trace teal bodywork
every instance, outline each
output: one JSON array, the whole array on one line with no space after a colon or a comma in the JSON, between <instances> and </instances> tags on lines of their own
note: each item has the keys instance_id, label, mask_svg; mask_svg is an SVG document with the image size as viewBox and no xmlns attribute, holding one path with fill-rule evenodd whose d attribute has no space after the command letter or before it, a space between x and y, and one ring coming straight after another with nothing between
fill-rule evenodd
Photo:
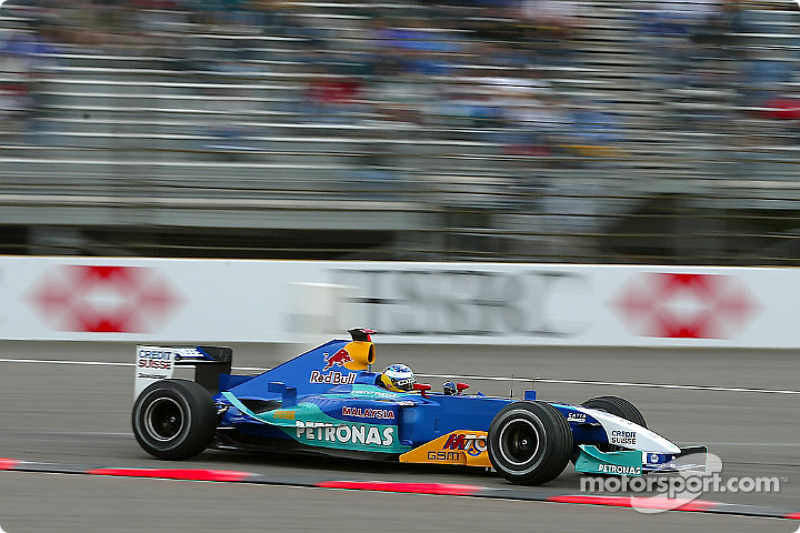
<instances>
[{"instance_id":1,"label":"teal bodywork","mask_svg":"<svg viewBox=\"0 0 800 533\"><path fill-rule=\"evenodd\" d=\"M642 475L643 465L641 451L627 450L608 452L603 452L593 445L579 445L580 452L575 464L575 470L579 472L590 474L604 474L633 476L637 477Z\"/></svg>"},{"instance_id":2,"label":"teal bodywork","mask_svg":"<svg viewBox=\"0 0 800 533\"><path fill-rule=\"evenodd\" d=\"M367 422L356 423L335 418L324 412L316 403L302 402L287 408L280 408L261 413L255 413L231 393L226 391L221 394L226 399L243 414L256 420L280 429L290 438L300 443L317 447L381 453L404 453L412 449L411 445L401 444L398 424L375 424ZM340 400L360 398L395 400L401 399L405 394L392 393L377 387L360 385L348 393L326 395L326 400ZM394 413L386 409L385 413Z\"/></svg>"}]
</instances>

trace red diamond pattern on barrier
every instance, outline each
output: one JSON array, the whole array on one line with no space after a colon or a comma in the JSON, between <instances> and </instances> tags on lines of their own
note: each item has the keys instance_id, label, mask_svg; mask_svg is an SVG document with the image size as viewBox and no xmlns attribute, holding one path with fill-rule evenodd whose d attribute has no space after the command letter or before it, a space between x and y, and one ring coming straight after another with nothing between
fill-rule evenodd
<instances>
[{"instance_id":1,"label":"red diamond pattern on barrier","mask_svg":"<svg viewBox=\"0 0 800 533\"><path fill-rule=\"evenodd\" d=\"M621 297L612 303L626 320L626 324L639 335L666 338L724 339L734 336L753 317L758 306L748 290L737 278L725 275L709 274L649 273L638 275L624 287Z\"/></svg>"},{"instance_id":2,"label":"red diamond pattern on barrier","mask_svg":"<svg viewBox=\"0 0 800 533\"><path fill-rule=\"evenodd\" d=\"M115 333L138 333L150 331L176 309L181 300L175 289L171 286L160 271L145 267L66 265L50 270L30 298L39 313L56 328L63 331Z\"/></svg>"}]
</instances>

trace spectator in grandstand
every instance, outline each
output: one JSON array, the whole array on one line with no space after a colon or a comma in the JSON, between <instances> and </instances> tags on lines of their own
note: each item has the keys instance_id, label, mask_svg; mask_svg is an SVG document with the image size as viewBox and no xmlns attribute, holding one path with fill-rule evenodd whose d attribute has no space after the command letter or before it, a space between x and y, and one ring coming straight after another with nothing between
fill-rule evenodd
<instances>
[{"instance_id":1,"label":"spectator in grandstand","mask_svg":"<svg viewBox=\"0 0 800 533\"><path fill-rule=\"evenodd\" d=\"M423 75L401 71L396 73L389 70L370 86L369 100L383 119L392 122L401 122L421 126L428 123L428 112L435 99L435 91L431 80Z\"/></svg>"},{"instance_id":2,"label":"spectator in grandstand","mask_svg":"<svg viewBox=\"0 0 800 533\"><path fill-rule=\"evenodd\" d=\"M251 0L247 5L252 9L253 15L257 20L257 24L266 35L280 33L279 29L284 25L285 11L285 6L286 2L282 0Z\"/></svg>"},{"instance_id":3,"label":"spectator in grandstand","mask_svg":"<svg viewBox=\"0 0 800 533\"><path fill-rule=\"evenodd\" d=\"M31 111L31 98L25 84L12 81L7 81L0 84L0 144L4 144L10 142L18 142L23 140L23 135L26 129L26 121Z\"/></svg>"},{"instance_id":4,"label":"spectator in grandstand","mask_svg":"<svg viewBox=\"0 0 800 533\"><path fill-rule=\"evenodd\" d=\"M738 34L742 33L744 29L741 4L739 0L724 0L712 6L714 9L708 11L705 18L701 20L692 33L692 38L695 43L707 46L709 50L736 54L738 50L733 47L739 44Z\"/></svg>"},{"instance_id":5,"label":"spectator in grandstand","mask_svg":"<svg viewBox=\"0 0 800 533\"><path fill-rule=\"evenodd\" d=\"M12 32L4 41L0 41L0 53L2 57L18 63L19 70L27 73L44 67L58 64L58 60L53 58L61 51L54 38L56 27L52 22L33 20L28 22L28 31Z\"/></svg>"},{"instance_id":6,"label":"spectator in grandstand","mask_svg":"<svg viewBox=\"0 0 800 533\"><path fill-rule=\"evenodd\" d=\"M491 100L491 96L483 85L480 77L452 75L436 81L435 90L437 97L429 107L435 114L440 125L447 130L446 136L452 137L485 140L486 130L497 128L502 124L503 110L495 106Z\"/></svg>"},{"instance_id":7,"label":"spectator in grandstand","mask_svg":"<svg viewBox=\"0 0 800 533\"><path fill-rule=\"evenodd\" d=\"M530 98L516 107L509 109L506 117L508 128L506 135L506 142L502 150L506 153L529 156L553 156L561 151L561 147L566 141L565 133L570 129L570 116L563 101L550 94Z\"/></svg>"},{"instance_id":8,"label":"spectator in grandstand","mask_svg":"<svg viewBox=\"0 0 800 533\"><path fill-rule=\"evenodd\" d=\"M254 139L257 129L253 124L255 107L252 95L245 94L243 99L242 93L232 89L218 85L206 88L205 93L208 98L204 110L214 112L209 116L207 130L203 133L204 140L202 149L208 151L221 159L236 161L247 155L256 152L261 148Z\"/></svg>"},{"instance_id":9,"label":"spectator in grandstand","mask_svg":"<svg viewBox=\"0 0 800 533\"><path fill-rule=\"evenodd\" d=\"M636 8L641 20L643 30L657 35L688 36L699 28L709 23L720 16L723 11L722 0L661 0L656 2L638 2Z\"/></svg>"},{"instance_id":10,"label":"spectator in grandstand","mask_svg":"<svg viewBox=\"0 0 800 533\"><path fill-rule=\"evenodd\" d=\"M365 106L362 96L363 84L361 77L339 74L330 71L335 69L324 64L308 65L314 72L307 82L303 95L299 111L305 119L314 122L350 122L357 119L357 114L363 111Z\"/></svg>"},{"instance_id":11,"label":"spectator in grandstand","mask_svg":"<svg viewBox=\"0 0 800 533\"><path fill-rule=\"evenodd\" d=\"M483 87L490 96L493 105L504 108L512 108L533 97L544 96L552 93L551 84L544 79L539 70L532 68L520 68L500 71L493 75L486 76L482 78Z\"/></svg>"},{"instance_id":12,"label":"spectator in grandstand","mask_svg":"<svg viewBox=\"0 0 800 533\"><path fill-rule=\"evenodd\" d=\"M461 45L458 41L458 37L452 34L444 34L430 27L431 21L422 19L418 17L408 17L390 23L382 19L376 19L371 30L371 41L378 50L378 54L386 61L391 61L400 71L413 72L428 75L442 75L448 71L448 62L446 58L450 55L460 51Z\"/></svg>"},{"instance_id":13,"label":"spectator in grandstand","mask_svg":"<svg viewBox=\"0 0 800 533\"><path fill-rule=\"evenodd\" d=\"M788 53L777 50L752 49L747 55L746 60L741 63L743 79L740 89L749 107L756 107L763 104L774 97L774 92L781 87L786 85L792 78L797 64Z\"/></svg>"},{"instance_id":14,"label":"spectator in grandstand","mask_svg":"<svg viewBox=\"0 0 800 533\"><path fill-rule=\"evenodd\" d=\"M572 103L569 120L571 127L569 131L569 140L566 148L583 157L592 158L620 157L622 153L619 147L623 140L622 131L622 123L618 115L609 111L606 104L582 99Z\"/></svg>"},{"instance_id":15,"label":"spectator in grandstand","mask_svg":"<svg viewBox=\"0 0 800 533\"><path fill-rule=\"evenodd\" d=\"M158 67L166 69L176 69L175 61L180 61L183 55L182 46L182 33L189 23L189 18L186 12L173 9L168 10L150 7L146 9L138 9L135 13L135 25L133 29L136 36L136 49L142 56L156 58L159 63ZM125 38L115 34L108 44L117 44Z\"/></svg>"},{"instance_id":16,"label":"spectator in grandstand","mask_svg":"<svg viewBox=\"0 0 800 533\"><path fill-rule=\"evenodd\" d=\"M763 104L761 115L773 120L773 127L777 136L782 137L792 144L796 145L800 143L800 96L796 89L787 92L775 91L774 95Z\"/></svg>"},{"instance_id":17,"label":"spectator in grandstand","mask_svg":"<svg viewBox=\"0 0 800 533\"><path fill-rule=\"evenodd\" d=\"M37 130L36 119L39 115L41 94L38 90L40 76L43 70L60 66L61 62L57 57L61 50L52 40L56 30L52 22L35 19L28 23L29 31L11 32L4 41L0 42L0 71L6 73L5 80L0 86L0 120L4 124L3 128L15 142L30 141L31 137Z\"/></svg>"},{"instance_id":18,"label":"spectator in grandstand","mask_svg":"<svg viewBox=\"0 0 800 533\"><path fill-rule=\"evenodd\" d=\"M576 0L522 0L519 6L518 16L521 22L531 25L532 30L541 32L545 37L559 39L569 39L580 26L579 12L582 7L580 2Z\"/></svg>"},{"instance_id":19,"label":"spectator in grandstand","mask_svg":"<svg viewBox=\"0 0 800 533\"><path fill-rule=\"evenodd\" d=\"M537 71L530 69L512 69L489 74L481 78L481 89L487 97L487 105L493 109L499 118L498 123L491 126L501 128L495 136L484 136L484 140L490 140L494 137L505 145L513 141L520 133L512 126L517 122L515 117L517 113L529 114L531 109L538 107L539 98L545 98L551 95L550 85L537 75Z\"/></svg>"},{"instance_id":20,"label":"spectator in grandstand","mask_svg":"<svg viewBox=\"0 0 800 533\"><path fill-rule=\"evenodd\" d=\"M522 0L512 13L515 17L520 30L520 40L537 53L537 62L552 65L570 64L574 61L575 53L574 40L579 34L583 23L580 14L585 7L580 0Z\"/></svg>"}]
</instances>

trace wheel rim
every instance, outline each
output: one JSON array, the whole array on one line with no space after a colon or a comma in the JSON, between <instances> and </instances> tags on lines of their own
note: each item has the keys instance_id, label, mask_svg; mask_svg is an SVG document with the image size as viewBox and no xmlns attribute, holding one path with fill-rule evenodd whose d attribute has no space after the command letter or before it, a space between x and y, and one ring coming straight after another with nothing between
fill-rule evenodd
<instances>
[{"instance_id":1,"label":"wheel rim","mask_svg":"<svg viewBox=\"0 0 800 533\"><path fill-rule=\"evenodd\" d=\"M539 432L535 425L530 421L521 419L517 419L509 423L504 426L499 437L500 445L500 452L506 462L518 466L522 466L530 462L538 453L540 446L540 439Z\"/></svg>"},{"instance_id":2,"label":"wheel rim","mask_svg":"<svg viewBox=\"0 0 800 533\"><path fill-rule=\"evenodd\" d=\"M173 439L183 431L186 419L183 407L175 400L171 398L159 398L148 405L144 414L145 426L148 434L154 439L160 442L167 442Z\"/></svg>"}]
</instances>

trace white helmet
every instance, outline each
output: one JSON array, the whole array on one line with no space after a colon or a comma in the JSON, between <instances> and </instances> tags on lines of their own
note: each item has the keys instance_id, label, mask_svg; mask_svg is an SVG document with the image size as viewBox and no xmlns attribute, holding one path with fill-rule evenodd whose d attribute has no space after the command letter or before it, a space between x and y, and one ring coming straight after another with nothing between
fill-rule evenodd
<instances>
[{"instance_id":1,"label":"white helmet","mask_svg":"<svg viewBox=\"0 0 800 533\"><path fill-rule=\"evenodd\" d=\"M381 379L384 386L388 389L395 392L408 392L412 390L416 381L415 377L411 369L407 365L400 363L396 363L387 367L383 372Z\"/></svg>"}]
</instances>

